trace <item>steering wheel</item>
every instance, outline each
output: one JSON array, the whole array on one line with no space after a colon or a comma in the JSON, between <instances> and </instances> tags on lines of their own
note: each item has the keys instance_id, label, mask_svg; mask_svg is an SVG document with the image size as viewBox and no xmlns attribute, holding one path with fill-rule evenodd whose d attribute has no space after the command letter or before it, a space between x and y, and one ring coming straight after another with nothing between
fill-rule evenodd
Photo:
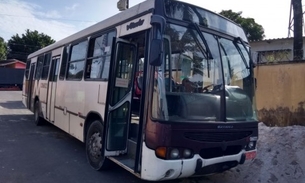
<instances>
[{"instance_id":1,"label":"steering wheel","mask_svg":"<svg viewBox=\"0 0 305 183\"><path fill-rule=\"evenodd\" d=\"M214 86L214 84L209 84L211 85L208 85L202 88L202 91L206 93L210 91L209 90L208 88L212 86Z\"/></svg>"}]
</instances>

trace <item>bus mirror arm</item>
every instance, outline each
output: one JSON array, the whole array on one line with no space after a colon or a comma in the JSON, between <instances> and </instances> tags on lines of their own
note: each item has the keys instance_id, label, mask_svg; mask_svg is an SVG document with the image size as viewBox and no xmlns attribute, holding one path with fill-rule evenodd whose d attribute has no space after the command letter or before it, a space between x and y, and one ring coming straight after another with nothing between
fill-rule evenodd
<instances>
[{"instance_id":1,"label":"bus mirror arm","mask_svg":"<svg viewBox=\"0 0 305 183\"><path fill-rule=\"evenodd\" d=\"M160 27L161 34L163 34L165 30L166 21L165 18L159 15L152 15L151 17L151 21L150 23L152 26L157 25L161 26Z\"/></svg>"}]
</instances>

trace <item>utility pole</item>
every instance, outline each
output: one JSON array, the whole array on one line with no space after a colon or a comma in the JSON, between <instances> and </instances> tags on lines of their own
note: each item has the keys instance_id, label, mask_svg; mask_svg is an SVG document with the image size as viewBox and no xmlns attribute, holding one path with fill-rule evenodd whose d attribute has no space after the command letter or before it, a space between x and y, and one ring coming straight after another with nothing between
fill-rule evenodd
<instances>
[{"instance_id":1,"label":"utility pole","mask_svg":"<svg viewBox=\"0 0 305 183\"><path fill-rule=\"evenodd\" d=\"M303 25L303 17L302 4L302 0L292 0L293 13L294 17L294 36L293 55L293 59L296 60L302 60L303 58L303 37L302 33Z\"/></svg>"}]
</instances>

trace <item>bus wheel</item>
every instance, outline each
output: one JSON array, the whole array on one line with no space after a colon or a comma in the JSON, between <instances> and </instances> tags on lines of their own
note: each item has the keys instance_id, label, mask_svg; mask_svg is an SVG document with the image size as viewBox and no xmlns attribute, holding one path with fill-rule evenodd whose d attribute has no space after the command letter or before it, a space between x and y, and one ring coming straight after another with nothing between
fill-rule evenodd
<instances>
[{"instance_id":1,"label":"bus wheel","mask_svg":"<svg viewBox=\"0 0 305 183\"><path fill-rule=\"evenodd\" d=\"M104 156L104 150L102 142L103 134L103 127L102 123L98 120L97 120L90 124L88 131L87 130L86 143L86 153L87 159L93 169L98 170L104 170L108 168L109 166L110 160Z\"/></svg>"},{"instance_id":2,"label":"bus wheel","mask_svg":"<svg viewBox=\"0 0 305 183\"><path fill-rule=\"evenodd\" d=\"M44 121L40 116L40 110L39 103L38 99L35 103L34 112L34 117L35 123L38 127L39 126L43 125Z\"/></svg>"}]
</instances>

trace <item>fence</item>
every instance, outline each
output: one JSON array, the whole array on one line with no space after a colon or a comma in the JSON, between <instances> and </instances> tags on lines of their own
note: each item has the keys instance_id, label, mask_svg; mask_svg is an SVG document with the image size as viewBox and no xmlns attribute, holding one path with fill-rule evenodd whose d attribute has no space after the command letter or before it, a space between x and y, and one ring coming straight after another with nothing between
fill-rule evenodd
<instances>
[{"instance_id":1,"label":"fence","mask_svg":"<svg viewBox=\"0 0 305 183\"><path fill-rule=\"evenodd\" d=\"M304 58L305 54L303 54L303 58L295 58L294 60L294 55L297 55L294 53L304 52L303 50L293 51L290 49L281 49L279 50L258 51L253 51L251 54L253 61L257 64L271 64L284 62L288 62L298 60L302 61L305 57Z\"/></svg>"}]
</instances>

